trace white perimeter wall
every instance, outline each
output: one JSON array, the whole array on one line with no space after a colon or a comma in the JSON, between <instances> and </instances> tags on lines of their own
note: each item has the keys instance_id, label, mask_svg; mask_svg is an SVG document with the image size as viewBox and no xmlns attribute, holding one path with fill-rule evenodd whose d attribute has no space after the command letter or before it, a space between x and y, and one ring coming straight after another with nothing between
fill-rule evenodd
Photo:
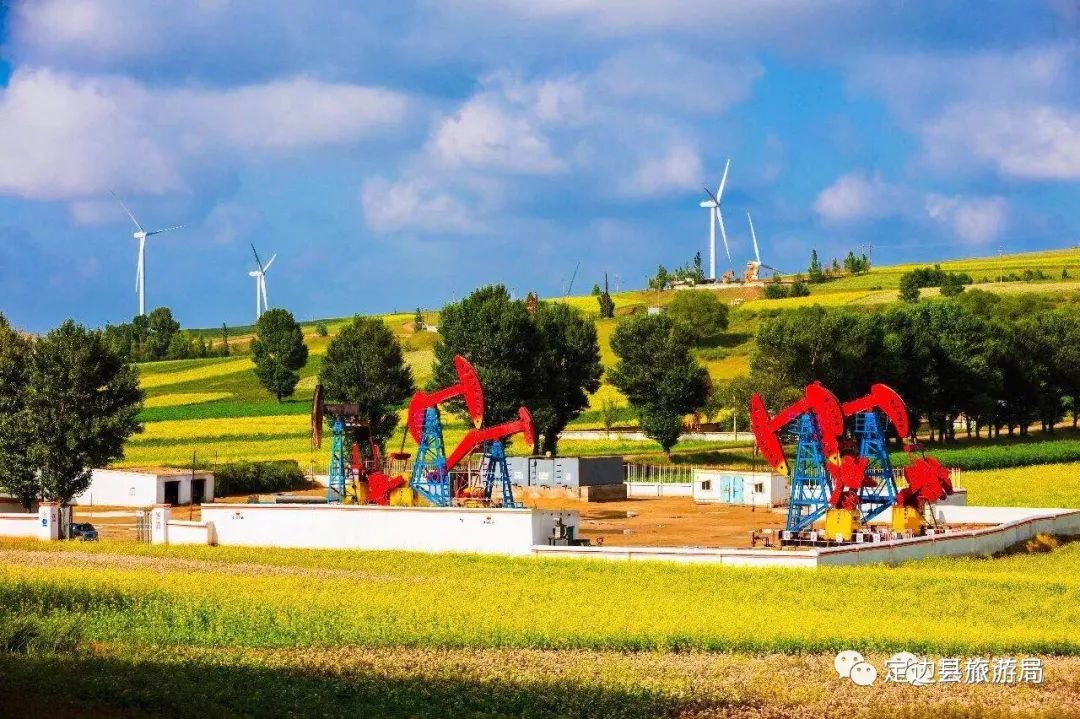
<instances>
[{"instance_id":1,"label":"white perimeter wall","mask_svg":"<svg viewBox=\"0 0 1080 719\"><path fill-rule=\"evenodd\" d=\"M452 551L520 555L530 555L535 544L545 544L559 518L568 526L578 527L578 513L515 509L484 509L326 505L309 506L232 504L203 504L202 521L212 524L218 545L274 546L278 547L424 551L429 552Z\"/></svg>"},{"instance_id":2,"label":"white perimeter wall","mask_svg":"<svg viewBox=\"0 0 1080 719\"><path fill-rule=\"evenodd\" d=\"M60 525L58 504L43 501L35 513L0 513L0 537L23 538L35 538L45 541L53 541L59 538Z\"/></svg>"},{"instance_id":3,"label":"white perimeter wall","mask_svg":"<svg viewBox=\"0 0 1080 719\"><path fill-rule=\"evenodd\" d=\"M692 484L688 482L675 483L671 482L627 482L627 496L632 497L649 497L692 496Z\"/></svg>"}]
</instances>

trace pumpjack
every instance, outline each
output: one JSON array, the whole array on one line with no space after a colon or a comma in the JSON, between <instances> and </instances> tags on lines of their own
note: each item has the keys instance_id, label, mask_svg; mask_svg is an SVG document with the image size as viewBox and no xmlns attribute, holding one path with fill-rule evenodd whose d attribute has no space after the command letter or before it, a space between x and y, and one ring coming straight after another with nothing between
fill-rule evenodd
<instances>
[{"instance_id":1,"label":"pumpjack","mask_svg":"<svg viewBox=\"0 0 1080 719\"><path fill-rule=\"evenodd\" d=\"M782 438L793 436L796 442L795 461L790 469L791 485L785 535L797 541L823 519L826 542L850 541L863 525L891 508L893 532L921 532L926 528L925 508L953 492L948 471L935 460L924 456L911 463L904 472L908 487L898 491L886 439L890 425L902 440L909 436L910 424L906 407L898 394L886 385L874 384L867 395L841 404L825 387L816 381L805 388L803 397L771 417L760 395L752 395L750 410L752 428L763 457L778 473L789 474Z\"/></svg>"},{"instance_id":2,"label":"pumpjack","mask_svg":"<svg viewBox=\"0 0 1080 719\"><path fill-rule=\"evenodd\" d=\"M449 506L459 503L521 507L515 499L506 460L506 440L519 433L530 447L535 446L536 434L531 415L525 407L519 408L517 420L482 428L485 412L483 390L476 369L464 358L458 355L453 359L458 382L433 392L417 391L410 400L405 431L417 441L418 449L410 477L388 475L384 468L379 446L372 437L369 423L362 418L359 406L354 403L326 404L321 385L316 386L311 415L313 448L321 448L324 423L329 417L332 433L327 502L348 502L387 505L397 490L409 488L430 505ZM440 404L461 399L474 426L448 457L443 434ZM463 460L477 449L482 450L478 483L472 485L467 481L455 483L452 472ZM408 459L407 453L391 453L392 460Z\"/></svg>"}]
</instances>

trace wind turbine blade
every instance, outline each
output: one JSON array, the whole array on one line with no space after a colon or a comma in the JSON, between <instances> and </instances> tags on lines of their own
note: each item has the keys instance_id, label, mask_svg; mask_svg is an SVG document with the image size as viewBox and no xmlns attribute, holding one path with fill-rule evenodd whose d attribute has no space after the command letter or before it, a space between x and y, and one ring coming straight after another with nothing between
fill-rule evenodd
<instances>
[{"instance_id":1,"label":"wind turbine blade","mask_svg":"<svg viewBox=\"0 0 1080 719\"><path fill-rule=\"evenodd\" d=\"M263 309L264 312L269 309L265 279L265 275L260 275L258 282L259 282L259 287L262 299Z\"/></svg>"},{"instance_id":2,"label":"wind turbine blade","mask_svg":"<svg viewBox=\"0 0 1080 719\"><path fill-rule=\"evenodd\" d=\"M753 244L756 261L760 264L761 263L758 244L756 239L756 235L752 221L751 215L747 211L747 216L751 235Z\"/></svg>"},{"instance_id":3,"label":"wind turbine blade","mask_svg":"<svg viewBox=\"0 0 1080 719\"><path fill-rule=\"evenodd\" d=\"M129 209L116 194L114 191L110 190L110 192L127 214L131 219L136 226L139 231L144 231L144 228L140 224L133 214Z\"/></svg>"},{"instance_id":4,"label":"wind turbine blade","mask_svg":"<svg viewBox=\"0 0 1080 719\"><path fill-rule=\"evenodd\" d=\"M270 267L273 263L276 258L276 252L262 269L264 273L268 271Z\"/></svg>"},{"instance_id":5,"label":"wind turbine blade","mask_svg":"<svg viewBox=\"0 0 1080 719\"><path fill-rule=\"evenodd\" d=\"M716 217L718 221L725 250L730 266L732 261L728 241L726 235L726 231L722 215L718 206L715 210Z\"/></svg>"},{"instance_id":6,"label":"wind turbine blade","mask_svg":"<svg viewBox=\"0 0 1080 719\"><path fill-rule=\"evenodd\" d=\"M137 268L135 282L135 292L138 293L139 291L140 283L142 275L142 260L141 256L137 262Z\"/></svg>"},{"instance_id":7,"label":"wind turbine blade","mask_svg":"<svg viewBox=\"0 0 1080 719\"><path fill-rule=\"evenodd\" d=\"M725 164L725 168L722 179L715 197L718 204L722 198L730 166L730 159L728 159Z\"/></svg>"},{"instance_id":8,"label":"wind turbine blade","mask_svg":"<svg viewBox=\"0 0 1080 719\"><path fill-rule=\"evenodd\" d=\"M261 272L265 271L260 259L255 249L253 244L250 244L252 250L258 266Z\"/></svg>"},{"instance_id":9,"label":"wind turbine blade","mask_svg":"<svg viewBox=\"0 0 1080 719\"><path fill-rule=\"evenodd\" d=\"M150 236L166 232L183 228L187 226L186 224L180 224L182 225L173 226L153 231L147 232L147 236Z\"/></svg>"},{"instance_id":10,"label":"wind turbine blade","mask_svg":"<svg viewBox=\"0 0 1080 719\"><path fill-rule=\"evenodd\" d=\"M706 187L704 189L710 200L714 205L718 205L719 203L717 196L712 193L713 192ZM710 206L704 202L700 204L706 207Z\"/></svg>"}]
</instances>

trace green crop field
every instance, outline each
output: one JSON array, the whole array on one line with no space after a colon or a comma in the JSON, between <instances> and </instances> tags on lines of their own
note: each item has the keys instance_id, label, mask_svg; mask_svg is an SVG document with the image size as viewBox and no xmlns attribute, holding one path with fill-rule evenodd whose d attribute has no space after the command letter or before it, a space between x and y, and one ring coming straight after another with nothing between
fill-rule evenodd
<instances>
[{"instance_id":1,"label":"green crop field","mask_svg":"<svg viewBox=\"0 0 1080 719\"><path fill-rule=\"evenodd\" d=\"M157 466L188 465L194 451L202 461L225 461L229 459L295 459L303 466L323 467L326 458L310 449L306 417L320 364L329 342L347 319L330 319L302 324L311 354L294 398L279 405L257 383L249 357L145 363L139 369L148 400L141 417L147 430L129 441L122 466ZM763 315L817 303L831 306L881 304L895 301L899 275L917 265L875 268L863 276L843 277L813 287L811 297L776 300L760 299L758 290L736 288L719 291L721 297L734 303L729 330L714 346L698 348L695 353L717 383L748 373L755 333ZM994 292L1034 291L1052 295L1080 291L1080 249L943 262L944 269L969 272L978 280L996 273L1039 269L1051 277L1058 278L1066 268L1076 281L1015 282L980 284L979 288ZM399 313L382 317L401 342L418 387L427 383L431 376L436 332L413 332L413 314ZM599 429L604 425L600 409L605 401L614 401L620 408L618 425L636 424L623 396L606 382L590 399L589 409L572 423L571 429ZM596 319L603 366L610 367L617 361L609 346L617 320L600 320L595 296L578 296L551 300L570 304ZM668 304L676 292L633 291L614 294L617 318L644 311L651 306ZM650 442L610 444L579 441L565 447L566 451L585 454L619 452L631 455L655 455L658 446ZM254 328L232 328L229 339L233 347L245 348ZM710 459L701 446L682 444L675 458ZM1071 461L1079 458L1070 452L1031 459L1040 462ZM721 454L711 458L719 463L739 466L741 457ZM316 333L318 324L325 324L330 334L323 338ZM426 321L437 325L438 312L426 312ZM963 463L967 468L1005 465ZM213 339L218 330L198 331ZM411 439L404 448L412 452ZM924 291L931 297L937 290Z\"/></svg>"}]
</instances>

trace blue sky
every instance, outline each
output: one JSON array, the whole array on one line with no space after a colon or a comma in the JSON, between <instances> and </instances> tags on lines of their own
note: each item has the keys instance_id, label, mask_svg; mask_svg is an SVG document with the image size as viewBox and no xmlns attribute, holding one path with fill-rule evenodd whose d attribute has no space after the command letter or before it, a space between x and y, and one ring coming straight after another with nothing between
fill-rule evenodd
<instances>
[{"instance_id":1,"label":"blue sky","mask_svg":"<svg viewBox=\"0 0 1080 719\"><path fill-rule=\"evenodd\" d=\"M828 259L872 242L875 262L915 261L1077 245L1080 234L1080 7L1073 1L928 3L846 0L737 3L579 0L431 2L263 2L235 0L39 0L9 3L0 25L0 311L25 330L42 331L69 317L94 325L128 320L136 309L134 228L108 193L115 189L147 226L189 225L149 241L147 281L148 306L169 305L186 326L250 323L254 313L249 242L278 260L267 276L270 305L288 307L301 319L441 305L483 283L501 281L517 291L556 295L580 260L576 289L586 290L607 271L625 287L641 286L659 262L676 267L707 246L707 215L696 205L732 159L724 210L736 267L751 253L744 213L752 211L765 261L789 271L804 268L812 247Z\"/></svg>"}]
</instances>

